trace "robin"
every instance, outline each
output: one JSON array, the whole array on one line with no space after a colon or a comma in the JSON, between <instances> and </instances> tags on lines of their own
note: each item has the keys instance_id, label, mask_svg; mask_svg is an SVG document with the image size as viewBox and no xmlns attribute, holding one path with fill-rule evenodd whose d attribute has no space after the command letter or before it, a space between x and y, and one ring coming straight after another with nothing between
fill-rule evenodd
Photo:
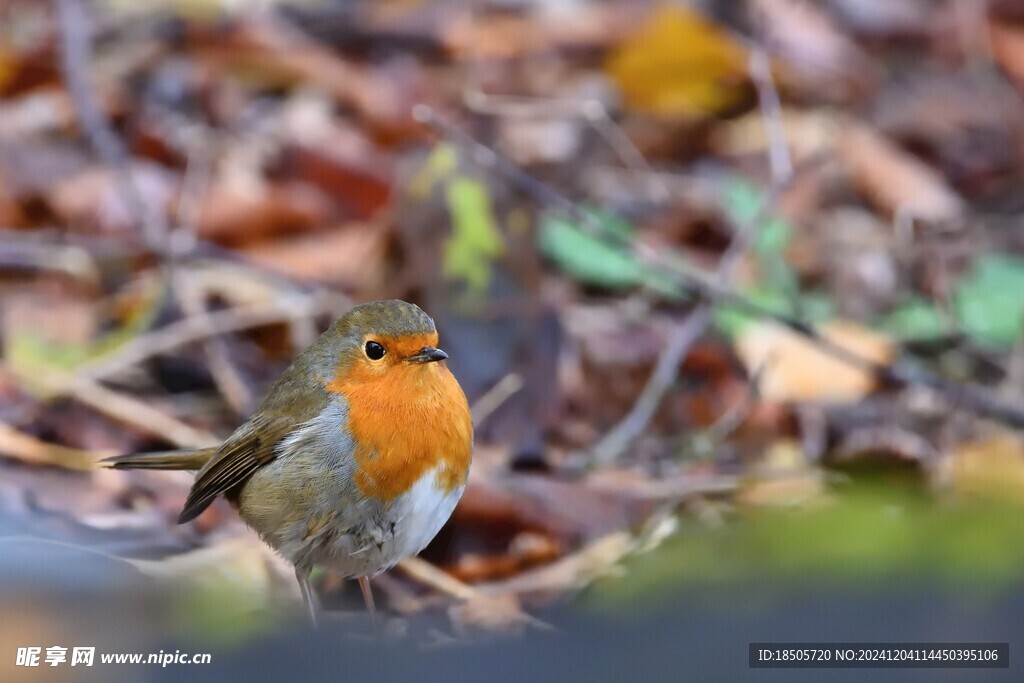
<instances>
[{"instance_id":1,"label":"robin","mask_svg":"<svg viewBox=\"0 0 1024 683\"><path fill-rule=\"evenodd\" d=\"M119 469L199 470L177 523L191 522L222 493L263 540L293 564L302 595L314 627L318 611L309 579L313 566L322 566L358 580L370 615L376 619L369 579L425 548L450 516L464 490L472 455L473 434L469 408L462 388L443 362L448 355L439 348L434 321L419 306L391 299L358 305L341 317L284 372L250 418L219 446L197 450L123 455L107 459L104 465Z\"/></svg>"}]
</instances>

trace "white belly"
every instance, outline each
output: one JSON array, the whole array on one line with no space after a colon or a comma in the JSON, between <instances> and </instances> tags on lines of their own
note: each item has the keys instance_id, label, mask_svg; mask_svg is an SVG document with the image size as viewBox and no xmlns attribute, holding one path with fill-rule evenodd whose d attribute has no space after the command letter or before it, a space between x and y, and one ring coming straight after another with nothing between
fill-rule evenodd
<instances>
[{"instance_id":1,"label":"white belly","mask_svg":"<svg viewBox=\"0 0 1024 683\"><path fill-rule=\"evenodd\" d=\"M436 484L436 469L427 473L405 494L385 505L357 532L336 536L334 542L326 549L323 564L351 577L376 575L391 567L404 558L415 555L428 545L451 515L463 492L464 486L447 492Z\"/></svg>"}]
</instances>

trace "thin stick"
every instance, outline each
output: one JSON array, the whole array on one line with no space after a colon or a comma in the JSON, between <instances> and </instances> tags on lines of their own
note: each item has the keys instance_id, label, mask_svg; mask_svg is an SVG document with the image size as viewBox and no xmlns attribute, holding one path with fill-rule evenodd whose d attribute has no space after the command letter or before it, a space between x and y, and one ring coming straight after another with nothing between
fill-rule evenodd
<instances>
[{"instance_id":1,"label":"thin stick","mask_svg":"<svg viewBox=\"0 0 1024 683\"><path fill-rule=\"evenodd\" d=\"M71 395L78 401L108 416L137 428L141 431L161 437L177 447L186 448L202 448L212 446L220 441L214 434L191 426L139 400L109 389L95 382L76 380L71 386Z\"/></svg>"},{"instance_id":2,"label":"thin stick","mask_svg":"<svg viewBox=\"0 0 1024 683\"><path fill-rule=\"evenodd\" d=\"M13 458L22 462L31 464L55 466L78 471L88 471L93 469L96 461L102 458L115 455L115 451L94 451L70 447L46 442L23 432L6 423L0 422L0 452L4 457Z\"/></svg>"},{"instance_id":3,"label":"thin stick","mask_svg":"<svg viewBox=\"0 0 1024 683\"><path fill-rule=\"evenodd\" d=\"M471 408L472 421L475 428L484 421L512 396L522 389L524 385L523 378L518 374L513 372L507 374L490 389L476 400Z\"/></svg>"},{"instance_id":4,"label":"thin stick","mask_svg":"<svg viewBox=\"0 0 1024 683\"><path fill-rule=\"evenodd\" d=\"M781 186L788 182L794 173L794 167L786 140L781 101L772 76L770 60L761 46L755 44L750 52L748 69L758 95L759 106L769 142L768 154L772 180L772 186Z\"/></svg>"},{"instance_id":5,"label":"thin stick","mask_svg":"<svg viewBox=\"0 0 1024 683\"><path fill-rule=\"evenodd\" d=\"M227 404L239 418L249 414L254 406L253 396L244 378L232 359L226 340L219 335L211 334L202 341L208 367L218 391ZM180 270L176 270L174 276L176 297L184 313L190 317L200 316L206 313L206 306L203 293L196 288L188 284L188 279Z\"/></svg>"},{"instance_id":6,"label":"thin stick","mask_svg":"<svg viewBox=\"0 0 1024 683\"><path fill-rule=\"evenodd\" d=\"M682 360L706 329L711 319L711 311L708 305L700 304L674 331L667 345L659 357L655 368L629 413L592 448L591 456L596 464L606 465L615 461L632 441L642 434L653 417L664 395L674 382Z\"/></svg>"},{"instance_id":7,"label":"thin stick","mask_svg":"<svg viewBox=\"0 0 1024 683\"><path fill-rule=\"evenodd\" d=\"M171 289L183 312L189 317L206 313L205 294L201 289L190 285L191 279L178 265L179 261L188 255L197 246L198 223L202 207L202 202L212 171L216 145L211 144L206 135L198 135L198 143L191 145L184 174L182 195L178 204L179 225L172 235L171 244L173 248L168 263ZM223 399L238 418L248 415L254 406L254 398L242 374L234 362L225 339L212 335L203 341L203 345L208 367L217 388Z\"/></svg>"},{"instance_id":8,"label":"thin stick","mask_svg":"<svg viewBox=\"0 0 1024 683\"><path fill-rule=\"evenodd\" d=\"M231 333L277 323L285 323L314 316L340 308L349 301L343 297L326 296L322 297L305 297L300 300L290 297L266 304L234 308L187 317L154 331L136 337L119 348L114 355L83 365L76 374L77 378L100 379L114 375L152 357L170 352L182 346L200 341L214 335Z\"/></svg>"},{"instance_id":9,"label":"thin stick","mask_svg":"<svg viewBox=\"0 0 1024 683\"><path fill-rule=\"evenodd\" d=\"M61 373L34 370L32 378L26 378L15 368L8 366L9 371L24 382L41 384L45 391L51 390L67 395L101 413L146 433L161 437L173 445L183 448L204 448L220 442L213 434L193 427L139 400L107 388L92 380L84 377L65 376Z\"/></svg>"},{"instance_id":10,"label":"thin stick","mask_svg":"<svg viewBox=\"0 0 1024 683\"><path fill-rule=\"evenodd\" d=\"M418 557L412 556L401 561L398 566L405 574L423 584L427 585L441 593L458 600L469 600L476 596L477 592L470 586L457 579L430 563Z\"/></svg>"}]
</instances>

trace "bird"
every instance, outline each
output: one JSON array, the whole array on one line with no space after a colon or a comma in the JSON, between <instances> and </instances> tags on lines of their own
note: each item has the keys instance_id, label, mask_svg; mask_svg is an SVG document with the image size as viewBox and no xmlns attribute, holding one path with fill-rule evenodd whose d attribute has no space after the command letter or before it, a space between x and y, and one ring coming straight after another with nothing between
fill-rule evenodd
<instances>
[{"instance_id":1,"label":"bird","mask_svg":"<svg viewBox=\"0 0 1024 683\"><path fill-rule=\"evenodd\" d=\"M312 569L319 566L358 580L367 609L375 625L377 618L369 579L424 549L450 517L466 486L473 450L473 427L467 397L444 361L449 357L439 346L434 320L416 305L400 300L381 300L356 305L338 319L284 371L249 418L218 446L204 449L127 454L104 459L104 466L120 469L199 470L177 521L180 525L194 519L223 494L249 527L292 565L310 621L316 628L319 610L310 579Z\"/></svg>"}]
</instances>

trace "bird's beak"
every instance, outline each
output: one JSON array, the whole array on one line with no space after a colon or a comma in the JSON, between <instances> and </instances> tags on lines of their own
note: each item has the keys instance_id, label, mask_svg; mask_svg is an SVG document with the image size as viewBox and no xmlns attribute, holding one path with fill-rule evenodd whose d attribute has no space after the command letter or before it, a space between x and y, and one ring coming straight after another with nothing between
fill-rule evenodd
<instances>
[{"instance_id":1,"label":"bird's beak","mask_svg":"<svg viewBox=\"0 0 1024 683\"><path fill-rule=\"evenodd\" d=\"M440 361L448 358L448 354L442 350L429 346L424 346L417 354L407 357L405 361L412 363L420 364Z\"/></svg>"}]
</instances>

